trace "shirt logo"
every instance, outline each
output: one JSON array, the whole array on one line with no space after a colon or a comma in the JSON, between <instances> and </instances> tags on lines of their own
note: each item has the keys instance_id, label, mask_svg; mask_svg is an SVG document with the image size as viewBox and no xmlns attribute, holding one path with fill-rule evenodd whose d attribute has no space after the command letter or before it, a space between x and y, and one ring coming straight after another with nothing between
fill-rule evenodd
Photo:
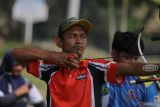
<instances>
[{"instance_id":1,"label":"shirt logo","mask_svg":"<svg viewBox=\"0 0 160 107\"><path fill-rule=\"evenodd\" d=\"M102 94L104 95L108 95L109 93L109 89L106 87L102 87Z\"/></svg>"},{"instance_id":2,"label":"shirt logo","mask_svg":"<svg viewBox=\"0 0 160 107\"><path fill-rule=\"evenodd\" d=\"M143 66L143 70L147 72L153 72L158 70L160 68L158 67L160 66L151 64L149 65L145 65Z\"/></svg>"}]
</instances>

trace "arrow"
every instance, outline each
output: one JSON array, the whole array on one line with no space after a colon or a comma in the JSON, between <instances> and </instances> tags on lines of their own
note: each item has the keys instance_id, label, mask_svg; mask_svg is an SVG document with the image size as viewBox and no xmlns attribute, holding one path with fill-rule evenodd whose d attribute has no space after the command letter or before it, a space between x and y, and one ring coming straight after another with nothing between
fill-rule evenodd
<instances>
[{"instance_id":1,"label":"arrow","mask_svg":"<svg viewBox=\"0 0 160 107\"><path fill-rule=\"evenodd\" d=\"M109 59L123 57L127 57L125 56L120 56L114 57L110 56L108 57L101 57L97 58L99 57L95 58L81 58L80 61L88 60L95 59ZM156 52L158 53L149 53L141 55L136 55L136 56L140 57L141 56L147 56L158 55L159 54L160 56L160 52ZM129 57L134 57L134 55L132 56Z\"/></svg>"}]
</instances>

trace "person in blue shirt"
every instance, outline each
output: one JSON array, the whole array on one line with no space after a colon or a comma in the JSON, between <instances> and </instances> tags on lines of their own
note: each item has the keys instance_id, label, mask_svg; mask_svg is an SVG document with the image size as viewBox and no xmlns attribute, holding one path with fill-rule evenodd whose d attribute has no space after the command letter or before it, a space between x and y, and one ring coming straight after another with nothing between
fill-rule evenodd
<instances>
[{"instance_id":1,"label":"person in blue shirt","mask_svg":"<svg viewBox=\"0 0 160 107\"><path fill-rule=\"evenodd\" d=\"M21 74L24 69L24 67L11 58L10 53L9 51L8 53L6 53L3 59L2 63L0 67L0 107L27 107L28 104L30 104L34 106L35 107L46 107L45 102L44 102L42 97L35 85L34 85L29 82L24 78L21 75Z\"/></svg>"},{"instance_id":2,"label":"person in blue shirt","mask_svg":"<svg viewBox=\"0 0 160 107\"><path fill-rule=\"evenodd\" d=\"M130 83L129 82L138 78L150 78L148 77L141 77L131 76L127 76L123 84L117 84L105 83L102 87L102 100L101 98L102 103L102 107L138 107L141 105L145 106L146 103L153 105L149 107L155 107L155 97L158 95L157 90L153 82L140 84L130 85ZM112 50L111 55L114 57L113 60L114 61L118 63L132 63L137 62L140 54L138 50L137 39L138 41L138 34L131 32L119 32L119 31L115 33L112 45ZM142 51L144 51L144 45L142 39L140 46L141 44Z\"/></svg>"}]
</instances>

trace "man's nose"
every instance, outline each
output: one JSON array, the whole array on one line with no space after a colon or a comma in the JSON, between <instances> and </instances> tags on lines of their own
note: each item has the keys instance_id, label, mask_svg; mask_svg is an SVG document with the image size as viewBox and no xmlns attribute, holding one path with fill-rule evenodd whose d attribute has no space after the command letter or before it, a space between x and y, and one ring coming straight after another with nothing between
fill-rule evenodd
<instances>
[{"instance_id":1,"label":"man's nose","mask_svg":"<svg viewBox=\"0 0 160 107\"><path fill-rule=\"evenodd\" d=\"M77 34L76 39L76 43L82 43L82 40L79 34L78 36Z\"/></svg>"}]
</instances>

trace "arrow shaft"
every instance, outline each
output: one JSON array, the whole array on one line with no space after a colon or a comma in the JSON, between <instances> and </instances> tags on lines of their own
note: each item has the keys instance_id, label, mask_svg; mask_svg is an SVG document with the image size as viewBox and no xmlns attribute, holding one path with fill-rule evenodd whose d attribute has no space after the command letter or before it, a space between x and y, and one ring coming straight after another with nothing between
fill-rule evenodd
<instances>
[{"instance_id":1,"label":"arrow shaft","mask_svg":"<svg viewBox=\"0 0 160 107\"><path fill-rule=\"evenodd\" d=\"M121 57L125 57L127 56L122 56L114 57L111 56L107 57L101 57L97 58L99 57L95 58L81 58L80 60L95 59L108 59ZM149 53L141 55L135 55L139 57L142 56L147 56L156 55L160 55L160 52L156 53ZM132 55L131 57L133 57Z\"/></svg>"}]
</instances>

